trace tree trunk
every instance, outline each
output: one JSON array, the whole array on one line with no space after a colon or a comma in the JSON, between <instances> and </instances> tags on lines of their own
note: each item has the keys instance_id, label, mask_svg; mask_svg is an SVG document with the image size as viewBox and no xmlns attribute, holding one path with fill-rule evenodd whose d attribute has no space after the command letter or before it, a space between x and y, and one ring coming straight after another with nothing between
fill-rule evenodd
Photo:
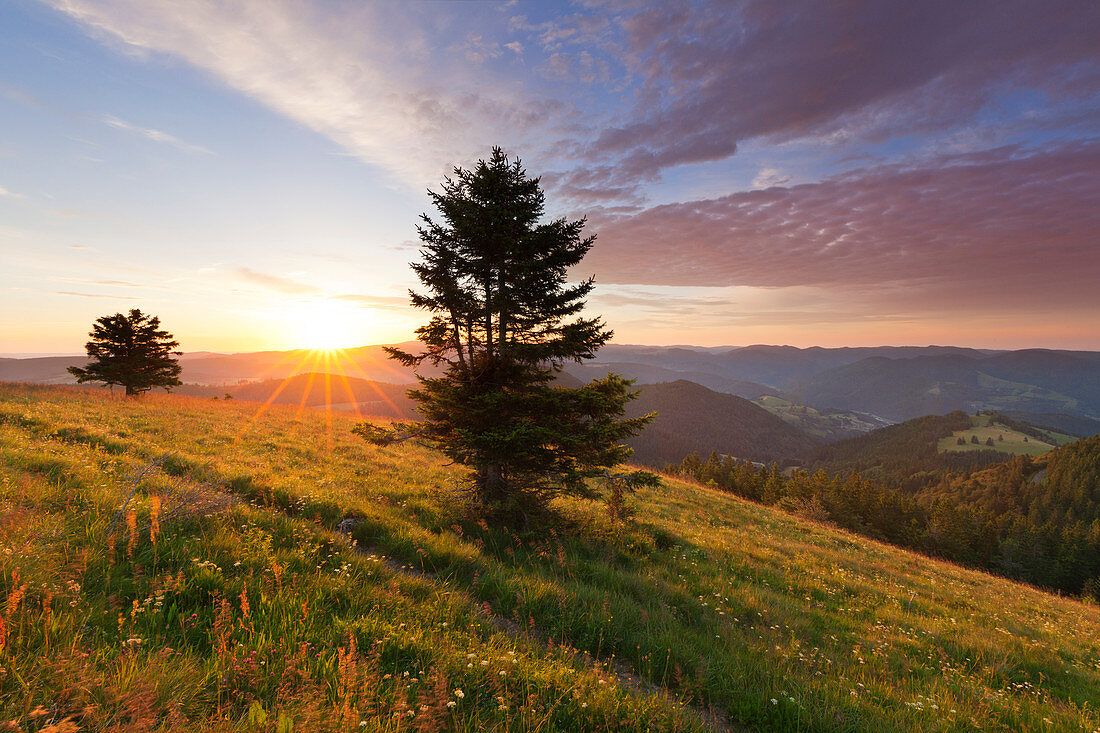
<instances>
[{"instance_id":1,"label":"tree trunk","mask_svg":"<svg viewBox=\"0 0 1100 733\"><path fill-rule=\"evenodd\" d=\"M490 502L503 500L506 496L507 483L503 475L502 466L498 464L485 464L478 468L478 484L482 499Z\"/></svg>"}]
</instances>

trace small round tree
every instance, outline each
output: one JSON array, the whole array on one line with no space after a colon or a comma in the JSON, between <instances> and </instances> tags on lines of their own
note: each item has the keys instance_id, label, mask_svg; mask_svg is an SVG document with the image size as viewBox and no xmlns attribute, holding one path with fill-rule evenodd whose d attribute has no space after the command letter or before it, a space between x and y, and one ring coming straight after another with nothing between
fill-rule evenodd
<instances>
[{"instance_id":1,"label":"small round tree","mask_svg":"<svg viewBox=\"0 0 1100 733\"><path fill-rule=\"evenodd\" d=\"M488 511L524 516L558 493L588 494L586 479L611 476L608 470L632 453L622 442L642 429L653 417L624 418L624 405L635 396L629 381L613 374L576 388L561 387L554 379L565 362L590 358L613 335L599 319L581 316L593 279L567 282L567 270L579 263L594 243L594 236L582 236L584 221L542 220L545 199L537 178L528 178L518 159L513 162L497 147L490 158L470 170L455 168L454 178L445 179L440 193L428 192L441 217L438 221L423 214L421 261L411 264L425 291L410 293L412 305L430 313L429 322L415 331L426 349L419 355L389 347L390 356L408 366L443 365L441 377L418 377L420 386L409 394L419 402L421 421L387 428L364 423L356 431L380 445L410 436L435 445L454 461L470 468L473 494ZM640 471L625 478L628 486L651 480Z\"/></svg>"},{"instance_id":2,"label":"small round tree","mask_svg":"<svg viewBox=\"0 0 1100 733\"><path fill-rule=\"evenodd\" d=\"M77 378L78 383L97 382L125 387L127 396L137 396L155 387L169 388L182 384L178 377L182 369L174 357L182 353L172 350L179 345L170 332L160 330L159 317L144 314L138 309L132 309L127 316L121 313L97 318L89 335L91 339L86 345L87 354L91 361L84 367L71 367L67 370Z\"/></svg>"}]
</instances>

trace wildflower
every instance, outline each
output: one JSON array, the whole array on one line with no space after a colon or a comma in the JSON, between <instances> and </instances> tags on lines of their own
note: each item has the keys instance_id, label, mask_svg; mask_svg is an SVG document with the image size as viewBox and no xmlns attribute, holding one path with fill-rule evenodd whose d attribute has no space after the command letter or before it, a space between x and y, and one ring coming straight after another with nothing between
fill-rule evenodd
<instances>
[{"instance_id":1,"label":"wildflower","mask_svg":"<svg viewBox=\"0 0 1100 733\"><path fill-rule=\"evenodd\" d=\"M134 547L136 543L137 536L136 515L136 511L131 509L126 516L126 523L128 531L128 540L127 553L129 557L133 556Z\"/></svg>"},{"instance_id":2,"label":"wildflower","mask_svg":"<svg viewBox=\"0 0 1100 733\"><path fill-rule=\"evenodd\" d=\"M777 700L776 698L771 698L770 700L773 705L776 705L778 701Z\"/></svg>"},{"instance_id":3,"label":"wildflower","mask_svg":"<svg viewBox=\"0 0 1100 733\"><path fill-rule=\"evenodd\" d=\"M153 495L150 499L151 522L150 527L150 540L155 546L157 539L160 529L159 518L161 507L161 500L159 495Z\"/></svg>"},{"instance_id":4,"label":"wildflower","mask_svg":"<svg viewBox=\"0 0 1100 733\"><path fill-rule=\"evenodd\" d=\"M456 688L454 691L454 695L459 699L461 699L465 697L464 692L460 689Z\"/></svg>"},{"instance_id":5,"label":"wildflower","mask_svg":"<svg viewBox=\"0 0 1100 733\"><path fill-rule=\"evenodd\" d=\"M454 701L450 701L447 703L447 707L451 708L455 707L457 703Z\"/></svg>"}]
</instances>

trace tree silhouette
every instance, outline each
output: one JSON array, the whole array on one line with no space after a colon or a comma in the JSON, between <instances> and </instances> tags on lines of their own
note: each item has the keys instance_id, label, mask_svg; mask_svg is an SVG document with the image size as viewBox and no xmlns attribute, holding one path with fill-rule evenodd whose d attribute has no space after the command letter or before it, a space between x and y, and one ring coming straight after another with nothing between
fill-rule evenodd
<instances>
[{"instance_id":1,"label":"tree silhouette","mask_svg":"<svg viewBox=\"0 0 1100 733\"><path fill-rule=\"evenodd\" d=\"M159 317L144 314L138 309L132 309L127 316L121 313L97 318L89 335L92 339L86 343L87 356L92 360L83 368L70 366L68 371L76 377L79 383L93 381L125 387L127 396L137 396L154 387L170 388L182 384L178 377L182 369L173 355L179 356L181 352L171 350L179 345L167 331L160 330Z\"/></svg>"},{"instance_id":2,"label":"tree silhouette","mask_svg":"<svg viewBox=\"0 0 1100 733\"><path fill-rule=\"evenodd\" d=\"M424 213L419 230L422 260L411 265L426 291L410 293L412 305L429 312L432 318L415 332L426 349L419 355L389 347L390 356L407 366L444 365L442 377L419 377L419 387L409 393L419 404L422 421L386 428L364 423L356 431L377 444L413 437L435 444L454 461L470 468L474 497L490 510L523 515L561 493L588 494L586 480L603 474L631 453L621 442L640 431L653 417L623 418L624 404L635 396L630 381L612 374L574 389L555 385L555 375L565 362L590 358L613 335L599 319L579 316L594 280L567 283L567 269L578 264L593 245L594 236L581 237L585 220L541 222L545 199L537 178L528 178L518 159L512 161L497 147L488 161L481 160L471 171L455 167L453 178L445 178L441 192L428 192L441 217L437 222Z\"/></svg>"}]
</instances>

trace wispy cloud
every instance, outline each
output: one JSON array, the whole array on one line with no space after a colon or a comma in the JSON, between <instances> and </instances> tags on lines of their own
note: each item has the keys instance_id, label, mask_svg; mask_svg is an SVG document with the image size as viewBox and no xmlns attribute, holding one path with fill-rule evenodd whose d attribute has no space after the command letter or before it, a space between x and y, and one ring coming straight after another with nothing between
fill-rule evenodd
<instances>
[{"instance_id":1,"label":"wispy cloud","mask_svg":"<svg viewBox=\"0 0 1100 733\"><path fill-rule=\"evenodd\" d=\"M402 311L407 311L411 308L408 296L385 296L369 294L356 294L342 294L331 296L331 299L352 302L366 307L383 310Z\"/></svg>"},{"instance_id":2,"label":"wispy cloud","mask_svg":"<svg viewBox=\"0 0 1100 733\"><path fill-rule=\"evenodd\" d=\"M289 296L297 296L314 300L341 301L372 309L401 312L410 309L408 295L394 296L365 293L342 293L334 294L326 293L322 288L294 278L257 271L250 268L241 267L231 271L231 276L240 281Z\"/></svg>"},{"instance_id":3,"label":"wispy cloud","mask_svg":"<svg viewBox=\"0 0 1100 733\"><path fill-rule=\"evenodd\" d=\"M398 5L348 4L326 17L319 8L284 0L244 0L232 3L198 0L184 4L167 0L49 0L55 7L128 48L167 53L183 59L291 119L333 140L364 161L379 166L417 187L434 182L456 162L465 163L486 152L504 131L541 127L550 115L568 106L558 99L528 99L514 84L503 90L485 82L485 74L468 71L467 53L483 60L503 52L499 40L472 36L451 52L466 63L431 57L446 52L394 14L418 12Z\"/></svg>"},{"instance_id":4,"label":"wispy cloud","mask_svg":"<svg viewBox=\"0 0 1100 733\"><path fill-rule=\"evenodd\" d=\"M10 198L15 199L24 199L27 197L25 195L16 193L11 191L7 189L0 185L0 197Z\"/></svg>"},{"instance_id":5,"label":"wispy cloud","mask_svg":"<svg viewBox=\"0 0 1100 733\"><path fill-rule=\"evenodd\" d=\"M104 116L104 122L113 127L140 135L156 142L166 144L186 152L208 154L214 154L208 148L186 142L175 136L157 129L141 127L111 115Z\"/></svg>"},{"instance_id":6,"label":"wispy cloud","mask_svg":"<svg viewBox=\"0 0 1100 733\"><path fill-rule=\"evenodd\" d=\"M131 296L109 295L77 292L71 291L56 291L56 294L86 298L97 299L126 300L134 300L135 298Z\"/></svg>"},{"instance_id":7,"label":"wispy cloud","mask_svg":"<svg viewBox=\"0 0 1100 733\"><path fill-rule=\"evenodd\" d=\"M757 189L764 189L776 186L782 186L789 183L791 178L777 169L769 167L765 167L760 169L752 182L752 188Z\"/></svg>"},{"instance_id":8,"label":"wispy cloud","mask_svg":"<svg viewBox=\"0 0 1100 733\"><path fill-rule=\"evenodd\" d=\"M320 293L320 289L315 286L297 281L288 277L265 273L242 267L235 269L232 273L237 279L275 291L290 295L315 295Z\"/></svg>"},{"instance_id":9,"label":"wispy cloud","mask_svg":"<svg viewBox=\"0 0 1100 733\"><path fill-rule=\"evenodd\" d=\"M849 173L818 183L738 193L726 197L652 207L634 215L593 215L590 225L600 236L584 266L596 270L599 282L691 286L820 287L869 290L880 289L881 298L904 302L931 301L942 295L944 307L958 307L962 301L1019 308L1055 303L1096 304L1091 282L1100 281L1100 258L1096 257L1095 233L1100 230L1100 143L1057 146L1046 150L1005 149L937 159L917 166L885 165Z\"/></svg>"}]
</instances>

